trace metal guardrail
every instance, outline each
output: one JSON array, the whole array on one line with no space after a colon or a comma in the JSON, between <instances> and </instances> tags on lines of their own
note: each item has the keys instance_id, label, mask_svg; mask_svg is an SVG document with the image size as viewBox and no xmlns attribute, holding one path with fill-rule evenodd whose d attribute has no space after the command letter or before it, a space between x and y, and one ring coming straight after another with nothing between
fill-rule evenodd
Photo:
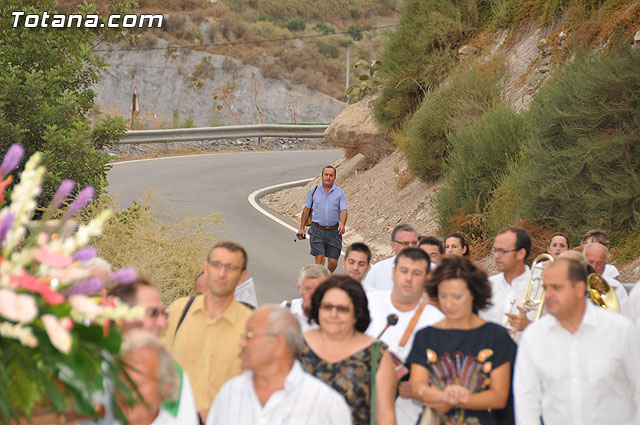
<instances>
[{"instance_id":1,"label":"metal guardrail","mask_svg":"<svg viewBox=\"0 0 640 425\"><path fill-rule=\"evenodd\" d=\"M174 142L184 142L210 140L248 138L276 137L293 138L322 138L329 125L288 125L266 124L259 124L255 125L245 125L214 127L190 128L159 130L138 130L128 131L118 143L123 144L163 143Z\"/></svg>"}]
</instances>

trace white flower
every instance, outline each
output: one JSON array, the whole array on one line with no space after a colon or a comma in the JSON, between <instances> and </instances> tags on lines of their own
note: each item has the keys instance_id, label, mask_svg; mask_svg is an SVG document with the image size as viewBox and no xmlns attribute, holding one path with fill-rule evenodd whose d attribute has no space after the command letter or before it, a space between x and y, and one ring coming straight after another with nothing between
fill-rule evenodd
<instances>
[{"instance_id":1,"label":"white flower","mask_svg":"<svg viewBox=\"0 0 640 425\"><path fill-rule=\"evenodd\" d=\"M31 328L22 326L21 324L12 324L8 322L3 322L0 325L0 335L5 337L19 340L22 345L28 347L35 348L38 344L38 340L34 335Z\"/></svg>"},{"instance_id":2,"label":"white flower","mask_svg":"<svg viewBox=\"0 0 640 425\"><path fill-rule=\"evenodd\" d=\"M94 319L103 313L103 307L91 298L85 295L80 294L76 295L73 295L68 298L72 308L71 315L74 320L78 322L82 321L84 319Z\"/></svg>"},{"instance_id":3,"label":"white flower","mask_svg":"<svg viewBox=\"0 0 640 425\"><path fill-rule=\"evenodd\" d=\"M41 317L49 339L54 347L55 347L64 354L69 354L72 346L72 338L69 332L60 322L57 317L51 314L47 314Z\"/></svg>"},{"instance_id":4,"label":"white flower","mask_svg":"<svg viewBox=\"0 0 640 425\"><path fill-rule=\"evenodd\" d=\"M33 296L26 294L16 294L13 290L4 288L6 289L0 289L0 315L14 322L27 323L33 321L37 316L38 310L35 298Z\"/></svg>"}]
</instances>

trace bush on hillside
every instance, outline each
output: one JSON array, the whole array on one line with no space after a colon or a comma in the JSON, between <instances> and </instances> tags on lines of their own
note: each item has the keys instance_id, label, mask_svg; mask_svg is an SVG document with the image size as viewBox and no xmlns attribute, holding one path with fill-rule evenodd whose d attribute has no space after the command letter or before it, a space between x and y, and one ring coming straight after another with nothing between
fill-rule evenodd
<instances>
[{"instance_id":1,"label":"bush on hillside","mask_svg":"<svg viewBox=\"0 0 640 425\"><path fill-rule=\"evenodd\" d=\"M488 7L482 2L479 7L475 1L465 2L458 2L451 0L407 0L400 18L400 24L390 36L381 59L382 64L381 77L385 87L374 106L374 116L384 130L398 128L406 117L414 111L428 91L433 90L446 76L456 63L456 51L473 33L478 27Z\"/></svg>"},{"instance_id":2,"label":"bush on hillside","mask_svg":"<svg viewBox=\"0 0 640 425\"><path fill-rule=\"evenodd\" d=\"M528 117L531 128L531 135L523 149L524 162L514 172L513 177L517 182L519 200L523 213L528 218L541 221L552 227L568 229L573 237L591 228L601 228L614 232L628 231L639 223L640 199L640 52L624 46L613 49L609 54L586 53L578 55L574 61L567 64L534 98Z\"/></svg>"},{"instance_id":3,"label":"bush on hillside","mask_svg":"<svg viewBox=\"0 0 640 425\"><path fill-rule=\"evenodd\" d=\"M456 215L470 216L483 214L494 193L507 169L518 160L521 150L521 144L527 136L526 122L508 107L501 105L491 109L473 125L448 134L448 158L445 165L443 182L434 199L434 203L440 228L446 232L459 231L478 237L485 236L478 234L482 226L478 223L474 225L469 224L464 228L460 228L460 222L455 219ZM456 224L451 226L452 221Z\"/></svg>"},{"instance_id":4,"label":"bush on hillside","mask_svg":"<svg viewBox=\"0 0 640 425\"><path fill-rule=\"evenodd\" d=\"M461 128L468 126L481 117L484 112L499 102L500 83L505 71L504 62L500 57L488 63L470 67L462 65L449 76L449 81L427 94L419 109L405 123L401 131L394 139L399 148L404 152L413 174L425 182L437 180L441 176L443 161L446 157L447 145L447 134Z\"/></svg>"},{"instance_id":5,"label":"bush on hillside","mask_svg":"<svg viewBox=\"0 0 640 425\"><path fill-rule=\"evenodd\" d=\"M305 31L306 26L305 22L302 19L298 18L291 18L287 20L283 26L289 30L293 32Z\"/></svg>"},{"instance_id":6,"label":"bush on hillside","mask_svg":"<svg viewBox=\"0 0 640 425\"><path fill-rule=\"evenodd\" d=\"M141 202L135 202L126 209L116 214L104 227L102 235L92 241L91 245L98 249L100 256L109 262L114 268L135 267L141 276L148 278L160 292L164 302L167 304L179 297L191 294L196 277L202 270L202 265L210 248L215 242L216 228L225 223L218 214L210 214L206 216L196 216L190 209L183 219L165 215L161 221L153 216L157 216L151 195L147 194ZM104 195L91 204L82 220L87 220L105 208L114 209L113 201Z\"/></svg>"}]
</instances>

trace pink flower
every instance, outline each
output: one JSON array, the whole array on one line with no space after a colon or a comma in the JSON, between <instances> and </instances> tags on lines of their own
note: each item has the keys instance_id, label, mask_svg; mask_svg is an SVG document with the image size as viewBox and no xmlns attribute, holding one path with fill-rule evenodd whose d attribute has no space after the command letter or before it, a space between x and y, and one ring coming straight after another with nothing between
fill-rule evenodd
<instances>
[{"instance_id":1,"label":"pink flower","mask_svg":"<svg viewBox=\"0 0 640 425\"><path fill-rule=\"evenodd\" d=\"M49 285L47 280L39 279L34 276L30 275L24 270L22 277L12 277L12 284L18 287L22 287L28 291L37 293L41 295L49 305L59 305L65 301L65 297L61 294L52 289Z\"/></svg>"},{"instance_id":2,"label":"pink flower","mask_svg":"<svg viewBox=\"0 0 640 425\"><path fill-rule=\"evenodd\" d=\"M42 247L36 249L35 257L37 261L48 266L58 268L65 268L69 266L73 263L73 259L69 256L55 252L49 251Z\"/></svg>"},{"instance_id":3,"label":"pink flower","mask_svg":"<svg viewBox=\"0 0 640 425\"><path fill-rule=\"evenodd\" d=\"M103 312L103 307L91 298L85 295L77 294L79 295L71 295L69 298L69 302L71 305L72 309L84 316L90 318L95 318Z\"/></svg>"},{"instance_id":4,"label":"pink flower","mask_svg":"<svg viewBox=\"0 0 640 425\"><path fill-rule=\"evenodd\" d=\"M42 315L42 321L50 341L54 347L55 347L64 354L69 354L72 346L72 338L69 332L60 322L57 317L51 314Z\"/></svg>"},{"instance_id":5,"label":"pink flower","mask_svg":"<svg viewBox=\"0 0 640 425\"><path fill-rule=\"evenodd\" d=\"M60 319L60 323L66 330L70 331L73 329L74 325L74 324L73 320L69 317L65 317Z\"/></svg>"},{"instance_id":6,"label":"pink flower","mask_svg":"<svg viewBox=\"0 0 640 425\"><path fill-rule=\"evenodd\" d=\"M0 315L12 321L20 323L27 323L33 321L37 316L38 310L35 298L33 296L26 294L16 294L12 289L0 289Z\"/></svg>"}]
</instances>

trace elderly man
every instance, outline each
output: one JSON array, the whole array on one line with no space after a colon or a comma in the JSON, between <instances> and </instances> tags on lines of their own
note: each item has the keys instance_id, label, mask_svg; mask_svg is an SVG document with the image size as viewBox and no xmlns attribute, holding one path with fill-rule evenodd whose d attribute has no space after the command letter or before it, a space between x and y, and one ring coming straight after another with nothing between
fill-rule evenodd
<instances>
[{"instance_id":1,"label":"elderly man","mask_svg":"<svg viewBox=\"0 0 640 425\"><path fill-rule=\"evenodd\" d=\"M341 253L342 240L348 215L347 210L347 200L343 190L335 185L336 173L335 167L328 165L323 168L321 173L322 185L318 185L310 189L307 195L301 217L301 221L297 236L299 240L305 237L305 226L310 214L312 219L309 231L311 251L311 255L315 257L315 264L324 265L325 258L327 258L327 267L333 273L337 267L339 257Z\"/></svg>"},{"instance_id":2,"label":"elderly man","mask_svg":"<svg viewBox=\"0 0 640 425\"><path fill-rule=\"evenodd\" d=\"M493 250L493 255L496 267L499 273L489 278L492 290L491 307L478 313L482 318L504 326L507 317L513 333L523 330L535 317L535 311L526 312L523 308L522 304L531 276L530 268L524 263L531 250L531 238L525 230L516 226L510 226L500 230L494 241Z\"/></svg>"},{"instance_id":3,"label":"elderly man","mask_svg":"<svg viewBox=\"0 0 640 425\"><path fill-rule=\"evenodd\" d=\"M356 242L348 246L343 261L343 267L345 273L361 284L366 274L370 268L371 252L368 246L361 242Z\"/></svg>"},{"instance_id":4,"label":"elderly man","mask_svg":"<svg viewBox=\"0 0 640 425\"><path fill-rule=\"evenodd\" d=\"M367 294L369 309L372 321L365 332L376 339L384 329L380 339L387 344L391 352L395 355L399 365L405 361L411 350L416 332L421 329L444 319L444 315L434 306L426 302L424 289L430 269L430 258L421 248L408 248L401 251L396 257L393 272L393 289L385 291L372 291ZM408 381L402 381L399 386L399 396L395 403L397 425L414 425L423 409L422 404L410 398L410 389ZM387 328L387 317L391 314L397 315L397 323Z\"/></svg>"},{"instance_id":5,"label":"elderly man","mask_svg":"<svg viewBox=\"0 0 640 425\"><path fill-rule=\"evenodd\" d=\"M393 288L392 272L396 256L404 249L408 247L418 247L418 236L416 230L408 224L399 224L393 230L391 236L391 248L394 252L394 256L381 261L373 265L362 283L366 291L377 290L389 290Z\"/></svg>"},{"instance_id":6,"label":"elderly man","mask_svg":"<svg viewBox=\"0 0 640 425\"><path fill-rule=\"evenodd\" d=\"M628 318L598 307L585 300L587 272L578 261L567 258L559 258L547 267L543 277L545 292L545 305L549 314L527 328L522 337L515 366L514 388L516 420L519 425L547 424L621 425L640 424L640 331Z\"/></svg>"},{"instance_id":7,"label":"elderly man","mask_svg":"<svg viewBox=\"0 0 640 425\"><path fill-rule=\"evenodd\" d=\"M309 323L309 318L311 307L311 298L316 288L328 278L331 274L327 268L322 265L316 264L312 264L303 267L299 272L298 281L296 285L299 290L301 297L288 301L282 301L281 306L290 310L299 321L302 331L305 331L318 325Z\"/></svg>"},{"instance_id":8,"label":"elderly man","mask_svg":"<svg viewBox=\"0 0 640 425\"><path fill-rule=\"evenodd\" d=\"M302 337L297 319L285 309L275 306L265 306L256 310L246 323L246 331L240 343L243 373L227 382L222 388L211 407L206 425L241 425L270 424L293 425L303 424L316 425L347 425L352 423L350 410L342 396L326 384L305 372L295 357L304 343Z\"/></svg>"},{"instance_id":9,"label":"elderly man","mask_svg":"<svg viewBox=\"0 0 640 425\"><path fill-rule=\"evenodd\" d=\"M191 376L196 406L202 418L206 417L208 409L220 388L227 380L241 372L238 347L241 333L252 311L234 299L234 291L238 284L247 278L247 255L243 247L231 241L223 241L215 244L209 253L203 267L207 283L207 291L201 296L180 298L172 303L167 310L168 314L168 325L164 333L164 342L178 363Z\"/></svg>"},{"instance_id":10,"label":"elderly man","mask_svg":"<svg viewBox=\"0 0 640 425\"><path fill-rule=\"evenodd\" d=\"M131 331L139 329L149 332L159 338L167 323L166 314L162 300L157 290L147 281L143 279L139 279L130 284L117 285L110 290L109 295L117 297L127 304L132 307L140 307L145 311L142 317L125 321L121 325L126 335ZM194 397L189 377L175 361L174 363L180 385L179 397L174 401L163 401L163 407L170 414L182 425L197 425L199 422L195 406Z\"/></svg>"},{"instance_id":11,"label":"elderly man","mask_svg":"<svg viewBox=\"0 0 640 425\"><path fill-rule=\"evenodd\" d=\"M156 336L146 331L134 330L126 335L121 352L122 358L128 366L128 373L142 397L142 401L132 406L122 405L122 409L129 425L181 425L178 421L161 406L162 401L176 399L180 391L180 386L173 360L160 341Z\"/></svg>"},{"instance_id":12,"label":"elderly man","mask_svg":"<svg viewBox=\"0 0 640 425\"><path fill-rule=\"evenodd\" d=\"M590 243L584 246L584 251L583 251L589 265L594 269L596 273L600 274L614 290L618 299L620 306L621 306L626 302L628 295L623 285L618 280L605 276L605 266L607 265L609 258L609 251L605 246L599 243Z\"/></svg>"}]
</instances>

